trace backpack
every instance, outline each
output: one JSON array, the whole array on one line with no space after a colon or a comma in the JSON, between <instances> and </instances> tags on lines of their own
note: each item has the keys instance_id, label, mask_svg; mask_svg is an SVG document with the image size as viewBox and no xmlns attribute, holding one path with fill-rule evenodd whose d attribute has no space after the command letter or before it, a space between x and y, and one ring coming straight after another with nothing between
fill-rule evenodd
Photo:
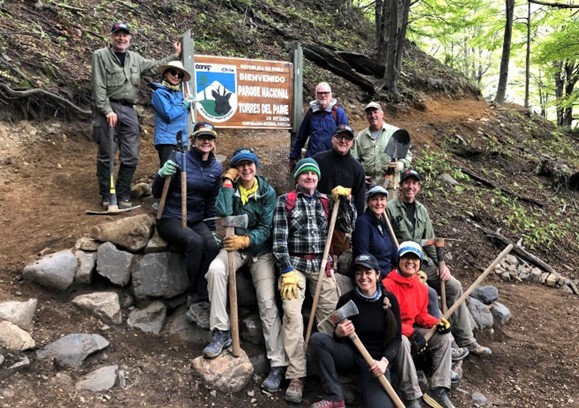
<instances>
[{"instance_id":1,"label":"backpack","mask_svg":"<svg viewBox=\"0 0 579 408\"><path fill-rule=\"evenodd\" d=\"M286 203L286 210L289 215L295 206L296 201L297 197L297 191L294 189L287 194ZM323 206L326 217L326 219L330 219L330 202L327 196L323 195L319 197L319 199Z\"/></svg>"},{"instance_id":2,"label":"backpack","mask_svg":"<svg viewBox=\"0 0 579 408\"><path fill-rule=\"evenodd\" d=\"M339 125L338 120L338 115L337 113L338 105L337 103L332 106L331 113L337 126ZM313 111L311 107L310 107L306 113L304 120L308 119L309 120L310 120L312 115L313 115Z\"/></svg>"}]
</instances>

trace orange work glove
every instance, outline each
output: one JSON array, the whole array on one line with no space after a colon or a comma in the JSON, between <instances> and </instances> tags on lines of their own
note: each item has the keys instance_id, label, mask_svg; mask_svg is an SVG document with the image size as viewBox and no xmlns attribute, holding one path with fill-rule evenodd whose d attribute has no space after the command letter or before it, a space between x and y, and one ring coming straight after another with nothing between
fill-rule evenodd
<instances>
[{"instance_id":1,"label":"orange work glove","mask_svg":"<svg viewBox=\"0 0 579 408\"><path fill-rule=\"evenodd\" d=\"M223 242L224 248L228 251L233 251L248 248L250 244L250 240L249 236L245 235L240 236L236 235L233 235L224 237Z\"/></svg>"}]
</instances>

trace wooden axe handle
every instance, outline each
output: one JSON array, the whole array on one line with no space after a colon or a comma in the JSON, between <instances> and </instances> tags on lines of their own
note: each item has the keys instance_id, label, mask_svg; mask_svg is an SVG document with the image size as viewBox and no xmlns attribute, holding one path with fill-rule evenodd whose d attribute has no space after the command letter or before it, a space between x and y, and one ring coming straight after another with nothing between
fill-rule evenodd
<instances>
[{"instance_id":1,"label":"wooden axe handle","mask_svg":"<svg viewBox=\"0 0 579 408\"><path fill-rule=\"evenodd\" d=\"M235 357L239 357L240 353L239 323L238 318L237 297L236 278L236 274L234 254L228 251L227 253L228 259L228 283L230 306L230 326L232 342L232 355ZM230 236L234 234L234 227L225 227L225 236Z\"/></svg>"},{"instance_id":2,"label":"wooden axe handle","mask_svg":"<svg viewBox=\"0 0 579 408\"><path fill-rule=\"evenodd\" d=\"M394 404L398 408L405 408L405 406L398 396L390 383L386 378L385 375L381 375L381 376L377 378ZM359 351L366 362L369 366L373 365L375 361L369 353L358 337L355 332L348 336Z\"/></svg>"},{"instance_id":3,"label":"wooden axe handle","mask_svg":"<svg viewBox=\"0 0 579 408\"><path fill-rule=\"evenodd\" d=\"M448 310L444 313L443 317L449 319L452 314L458 309L466 299L480 284L486 277L505 256L510 253L514 246L513 244L509 244L497 257L477 279ZM424 336L427 342L435 333L435 328L433 327L427 332L428 333Z\"/></svg>"},{"instance_id":4,"label":"wooden axe handle","mask_svg":"<svg viewBox=\"0 0 579 408\"><path fill-rule=\"evenodd\" d=\"M157 210L156 220L160 220L161 217L163 212L171 180L171 177L166 177L164 181L161 199L159 203L158 212Z\"/></svg>"}]
</instances>

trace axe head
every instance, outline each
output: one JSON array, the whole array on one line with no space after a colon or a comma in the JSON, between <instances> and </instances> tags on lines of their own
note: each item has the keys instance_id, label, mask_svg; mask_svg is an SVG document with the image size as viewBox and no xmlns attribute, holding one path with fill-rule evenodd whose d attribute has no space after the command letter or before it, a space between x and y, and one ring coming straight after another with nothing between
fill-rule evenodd
<instances>
[{"instance_id":1,"label":"axe head","mask_svg":"<svg viewBox=\"0 0 579 408\"><path fill-rule=\"evenodd\" d=\"M229 216L221 217L216 217L215 219L218 226L225 228L225 227L242 228L248 228L248 217L247 213L242 215Z\"/></svg>"},{"instance_id":2,"label":"axe head","mask_svg":"<svg viewBox=\"0 0 579 408\"><path fill-rule=\"evenodd\" d=\"M431 239L424 239L419 242L422 247L426 246L430 246L432 245L438 248L443 247L444 247L445 242L444 238L435 238Z\"/></svg>"},{"instance_id":3,"label":"axe head","mask_svg":"<svg viewBox=\"0 0 579 408\"><path fill-rule=\"evenodd\" d=\"M331 322L334 326L346 319L352 316L359 314L359 311L355 303L351 300L340 308L331 313L326 319Z\"/></svg>"}]
</instances>

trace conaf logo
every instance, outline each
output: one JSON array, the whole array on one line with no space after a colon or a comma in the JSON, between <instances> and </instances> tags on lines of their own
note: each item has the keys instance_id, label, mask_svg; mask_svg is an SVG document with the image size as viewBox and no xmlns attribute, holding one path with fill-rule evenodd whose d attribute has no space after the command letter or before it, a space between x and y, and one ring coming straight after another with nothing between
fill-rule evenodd
<instances>
[{"instance_id":1,"label":"conaf logo","mask_svg":"<svg viewBox=\"0 0 579 408\"><path fill-rule=\"evenodd\" d=\"M197 65L195 70L197 91L196 94L197 106L200 113L207 120L218 123L223 122L231 118L237 109L237 102L236 65L209 64L204 65Z\"/></svg>"}]
</instances>

